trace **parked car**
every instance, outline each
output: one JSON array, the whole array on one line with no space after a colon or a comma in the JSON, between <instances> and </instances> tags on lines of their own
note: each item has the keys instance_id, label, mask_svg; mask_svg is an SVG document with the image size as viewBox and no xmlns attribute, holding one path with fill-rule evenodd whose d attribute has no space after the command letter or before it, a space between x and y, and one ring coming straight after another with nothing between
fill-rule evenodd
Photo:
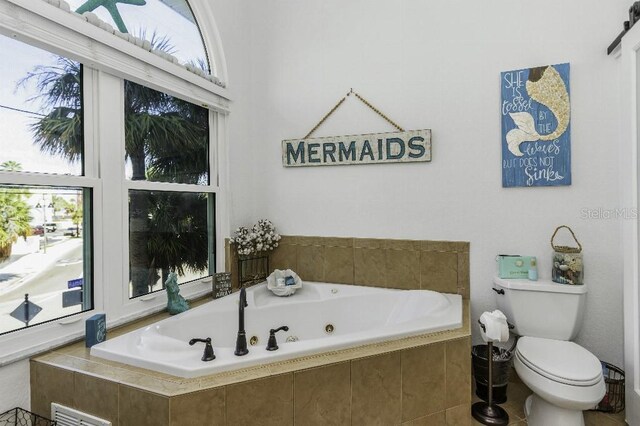
<instances>
[{"instance_id":1,"label":"parked car","mask_svg":"<svg viewBox=\"0 0 640 426\"><path fill-rule=\"evenodd\" d=\"M72 226L74 227L69 227L64 230L63 235L66 236L77 237L78 235L78 230L76 226Z\"/></svg>"},{"instance_id":2,"label":"parked car","mask_svg":"<svg viewBox=\"0 0 640 426\"><path fill-rule=\"evenodd\" d=\"M32 228L32 235L43 235L44 233L44 227L41 225L37 225L33 227Z\"/></svg>"},{"instance_id":3,"label":"parked car","mask_svg":"<svg viewBox=\"0 0 640 426\"><path fill-rule=\"evenodd\" d=\"M55 232L57 229L57 225L54 223L45 223L44 225L46 228L47 232Z\"/></svg>"}]
</instances>

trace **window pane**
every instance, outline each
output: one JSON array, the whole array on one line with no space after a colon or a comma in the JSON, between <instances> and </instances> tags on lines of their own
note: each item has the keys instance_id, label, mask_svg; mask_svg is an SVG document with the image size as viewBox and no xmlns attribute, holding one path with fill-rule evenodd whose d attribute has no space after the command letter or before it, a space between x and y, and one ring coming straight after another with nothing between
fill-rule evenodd
<instances>
[{"instance_id":1,"label":"window pane","mask_svg":"<svg viewBox=\"0 0 640 426\"><path fill-rule=\"evenodd\" d=\"M92 309L90 221L90 209L91 193L90 189L16 186L0 186L0 333L9 332L83 311ZM31 304L27 313L24 307L26 294Z\"/></svg>"},{"instance_id":2,"label":"window pane","mask_svg":"<svg viewBox=\"0 0 640 426\"><path fill-rule=\"evenodd\" d=\"M184 0L151 0L128 2L121 2L116 6L117 12L109 11L99 3L114 3L112 2L98 2L94 0L68 0L72 10L81 13L87 11L93 12L102 20L110 24L121 32L130 34L150 42L153 48L175 56L183 64L191 64L200 68L208 74L209 68L206 52L199 28L188 3Z\"/></svg>"},{"instance_id":3,"label":"window pane","mask_svg":"<svg viewBox=\"0 0 640 426\"><path fill-rule=\"evenodd\" d=\"M0 161L0 170L79 175L83 174L83 121L82 98L82 68L79 63L20 42L12 38L0 35L0 87Z\"/></svg>"},{"instance_id":4,"label":"window pane","mask_svg":"<svg viewBox=\"0 0 640 426\"><path fill-rule=\"evenodd\" d=\"M125 143L126 177L131 180L139 180L206 185L209 181L209 121L208 110L202 107L129 81L125 81Z\"/></svg>"},{"instance_id":5,"label":"window pane","mask_svg":"<svg viewBox=\"0 0 640 426\"><path fill-rule=\"evenodd\" d=\"M169 273L174 271L178 276L178 282L182 283L210 275L210 266L214 265L213 258L213 216L214 194L155 191L129 190L129 222L130 296L134 297L163 289Z\"/></svg>"}]
</instances>

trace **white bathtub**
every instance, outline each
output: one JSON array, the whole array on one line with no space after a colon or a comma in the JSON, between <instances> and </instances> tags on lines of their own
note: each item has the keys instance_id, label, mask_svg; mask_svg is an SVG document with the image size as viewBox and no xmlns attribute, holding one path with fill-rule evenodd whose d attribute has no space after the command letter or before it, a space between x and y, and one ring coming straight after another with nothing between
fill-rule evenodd
<instances>
[{"instance_id":1,"label":"white bathtub","mask_svg":"<svg viewBox=\"0 0 640 426\"><path fill-rule=\"evenodd\" d=\"M248 344L249 354L239 357L234 355L238 323L238 292L208 303L186 312L93 346L91 355L185 378L190 378L344 348L462 327L462 300L460 295L445 294L424 290L398 290L334 284L305 282L303 288L290 297L276 297L262 283L247 290L248 305L245 309L245 324L247 343L253 335L258 337L258 343L253 346ZM216 357L213 361L205 362L201 360L205 344L188 345L189 339L211 337ZM275 351L266 351L269 329L287 325L290 331L277 333L279 349ZM327 333L325 329L328 324L333 325L333 333Z\"/></svg>"}]
</instances>

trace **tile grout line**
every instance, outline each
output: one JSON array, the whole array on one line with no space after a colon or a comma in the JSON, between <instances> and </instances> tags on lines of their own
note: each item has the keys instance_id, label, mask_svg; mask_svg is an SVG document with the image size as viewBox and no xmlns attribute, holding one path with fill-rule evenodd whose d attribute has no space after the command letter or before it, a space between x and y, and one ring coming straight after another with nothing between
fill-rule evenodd
<instances>
[{"instance_id":1,"label":"tile grout line","mask_svg":"<svg viewBox=\"0 0 640 426\"><path fill-rule=\"evenodd\" d=\"M403 405L404 401L403 382L403 354L404 350L401 350L397 352L399 352L400 362L400 417L399 424L402 424L403 420Z\"/></svg>"},{"instance_id":2,"label":"tile grout line","mask_svg":"<svg viewBox=\"0 0 640 426\"><path fill-rule=\"evenodd\" d=\"M296 425L295 406L296 403L295 398L295 371L290 373L291 375L291 392L290 396L292 403L292 422L294 426Z\"/></svg>"},{"instance_id":3,"label":"tile grout line","mask_svg":"<svg viewBox=\"0 0 640 426\"><path fill-rule=\"evenodd\" d=\"M353 361L349 361L349 369L350 369L349 373L350 393L350 414L349 412L350 418L349 420L350 426L354 425L353 424L353 382L352 367Z\"/></svg>"}]
</instances>

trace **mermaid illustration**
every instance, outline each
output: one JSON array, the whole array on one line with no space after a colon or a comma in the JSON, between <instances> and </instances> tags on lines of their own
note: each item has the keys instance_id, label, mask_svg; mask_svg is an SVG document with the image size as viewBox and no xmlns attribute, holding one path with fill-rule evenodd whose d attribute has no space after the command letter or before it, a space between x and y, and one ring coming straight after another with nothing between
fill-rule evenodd
<instances>
[{"instance_id":1,"label":"mermaid illustration","mask_svg":"<svg viewBox=\"0 0 640 426\"><path fill-rule=\"evenodd\" d=\"M535 101L547 107L555 115L557 122L556 128L551 134L541 135L536 131L534 117L528 112L509 113L517 127L508 132L506 136L509 152L519 157L524 155L519 148L523 142L552 141L560 137L567 130L570 120L570 104L569 95L565 84L557 70L552 66L544 66L530 69L526 87L528 95Z\"/></svg>"}]
</instances>

